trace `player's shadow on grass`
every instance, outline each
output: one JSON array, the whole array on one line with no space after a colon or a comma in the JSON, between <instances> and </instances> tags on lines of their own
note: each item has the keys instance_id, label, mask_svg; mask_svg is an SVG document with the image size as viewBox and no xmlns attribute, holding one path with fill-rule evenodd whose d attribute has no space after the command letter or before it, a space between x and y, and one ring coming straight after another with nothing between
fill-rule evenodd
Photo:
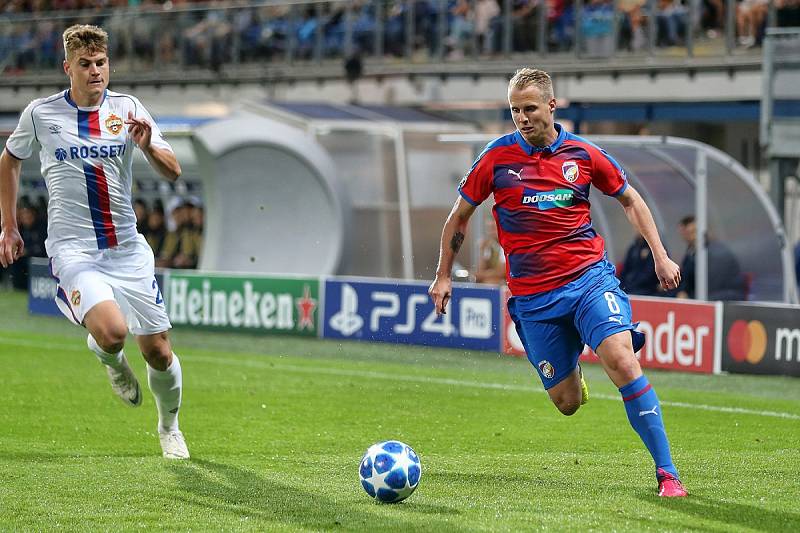
<instances>
[{"instance_id":1,"label":"player's shadow on grass","mask_svg":"<svg viewBox=\"0 0 800 533\"><path fill-rule=\"evenodd\" d=\"M400 531L417 529L420 525L419 516L411 516L406 520L380 511L380 506L373 505L364 494L364 505L355 506L348 502L336 502L318 493L307 491L258 475L254 472L231 465L195 459L189 462L170 463L167 467L174 475L179 487L175 497L193 506L204 507L221 514L251 520L261 520L266 523L280 523L314 530L335 528L358 529L369 529L377 523L383 528ZM422 512L428 515L444 515L456 513L454 509L416 504L407 506L402 503L394 506L416 513ZM459 532L460 528L440 522L436 529Z\"/></svg>"},{"instance_id":2,"label":"player's shadow on grass","mask_svg":"<svg viewBox=\"0 0 800 533\"><path fill-rule=\"evenodd\" d=\"M700 517L706 520L724 524L730 529L748 528L756 531L775 532L797 531L800 524L800 513L788 511L775 511L749 504L725 502L715 499L691 494L686 498L664 499L658 498L660 504L673 511ZM695 525L691 526L698 529L719 530L710 523L708 529ZM650 502L656 497L645 497L639 496L640 499ZM668 529L670 524L664 524ZM686 526L682 524L675 527Z\"/></svg>"}]
</instances>

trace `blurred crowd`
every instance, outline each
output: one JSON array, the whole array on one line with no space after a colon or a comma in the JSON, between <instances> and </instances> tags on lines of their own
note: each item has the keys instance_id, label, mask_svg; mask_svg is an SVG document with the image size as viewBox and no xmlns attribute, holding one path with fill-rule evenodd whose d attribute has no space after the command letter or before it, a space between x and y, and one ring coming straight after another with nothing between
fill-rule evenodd
<instances>
[{"instance_id":1,"label":"blurred crowd","mask_svg":"<svg viewBox=\"0 0 800 533\"><path fill-rule=\"evenodd\" d=\"M162 203L158 200L149 205L142 199L134 200L134 209L137 219L137 229L146 239L153 251L157 267L169 268L192 269L197 268L202 250L204 219L204 210L201 202L197 197L176 197L169 203L166 216Z\"/></svg>"},{"instance_id":2,"label":"blurred crowd","mask_svg":"<svg viewBox=\"0 0 800 533\"><path fill-rule=\"evenodd\" d=\"M170 201L165 212L164 204L159 199L149 203L141 199L135 200L133 205L137 221L137 231L143 235L153 250L157 267L169 268L196 269L202 252L204 213L202 203L197 197L175 197ZM6 285L19 290L28 290L28 280L29 258L34 257L46 257L45 242L47 235L47 200L43 197L33 200L24 195L19 199L17 214L19 230L25 244L24 257L5 269L0 266L0 286Z\"/></svg>"},{"instance_id":3,"label":"blurred crowd","mask_svg":"<svg viewBox=\"0 0 800 533\"><path fill-rule=\"evenodd\" d=\"M41 197L34 201L25 195L18 200L17 213L17 220L19 232L25 244L24 257L7 268L0 267L0 285L10 285L15 289L28 291L28 263L30 257L46 257L45 244L47 233L46 211L47 207L46 199Z\"/></svg>"},{"instance_id":4,"label":"blurred crowd","mask_svg":"<svg viewBox=\"0 0 800 533\"><path fill-rule=\"evenodd\" d=\"M573 0L511 0L510 37L506 32L505 0L448 0L443 12L435 0L356 0L287 5L251 5L241 2L196 3L201 9L188 9L196 4L187 0L0 0L0 22L4 17L9 24L0 25L0 62L10 72L34 66L57 66L61 57L61 30L76 20L103 25L112 35L111 54L115 59L134 58L138 61L152 61L217 68L226 63L281 59L290 54L296 59L309 59L318 54L327 57L343 57L348 53L375 54L375 32L384 31L383 54L399 57L422 50L455 58L468 54L491 55L506 51L506 45L514 52L538 51L538 17L546 17L548 30L543 43L550 52L574 49L576 37L576 12ZM585 0L579 22L584 50L602 56L614 47L634 51L645 47L649 13L653 5L656 47L683 46L689 27L696 35L711 39L723 36L726 0L652 0ZM734 0L737 44L748 47L761 44L770 0ZM800 0L776 0L777 26L800 26ZM59 11L59 17L15 22L13 15ZM346 13L350 10L352 49L347 51ZM73 19L63 14L67 10L80 10ZM444 31L440 34L439 19L444 14Z\"/></svg>"}]
</instances>

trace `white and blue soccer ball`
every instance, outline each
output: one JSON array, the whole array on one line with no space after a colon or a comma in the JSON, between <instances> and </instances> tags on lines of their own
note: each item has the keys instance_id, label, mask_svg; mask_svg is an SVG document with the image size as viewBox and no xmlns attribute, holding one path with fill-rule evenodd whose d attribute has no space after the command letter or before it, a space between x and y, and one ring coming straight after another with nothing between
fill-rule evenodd
<instances>
[{"instance_id":1,"label":"white and blue soccer ball","mask_svg":"<svg viewBox=\"0 0 800 533\"><path fill-rule=\"evenodd\" d=\"M361 484L367 494L378 502L393 503L403 500L412 494L417 487L421 477L421 464L418 456L411 447L397 440L390 440L377 443L369 447L361 461L359 471Z\"/></svg>"}]
</instances>

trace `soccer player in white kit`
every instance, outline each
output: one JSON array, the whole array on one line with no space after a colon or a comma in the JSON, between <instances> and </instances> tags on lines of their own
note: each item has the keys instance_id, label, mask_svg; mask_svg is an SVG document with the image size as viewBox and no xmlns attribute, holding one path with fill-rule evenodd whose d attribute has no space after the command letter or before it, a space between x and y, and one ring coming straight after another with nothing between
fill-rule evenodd
<instances>
[{"instance_id":1,"label":"soccer player in white kit","mask_svg":"<svg viewBox=\"0 0 800 533\"><path fill-rule=\"evenodd\" d=\"M154 256L143 236L137 233L131 195L133 151L138 146L152 167L166 179L174 182L181 174L180 164L149 113L135 97L106 90L109 82L108 35L100 27L74 24L63 33L65 56L63 67L70 81L70 89L46 98L34 100L24 109L17 127L8 140L0 160L0 262L4 267L21 257L24 245L16 223L16 202L22 160L30 157L38 144L42 173L49 192L47 253L50 258L51 271L58 284L56 303L69 320L88 329L88 346L106 367L114 391L128 406L140 406L142 399L141 388L122 351L129 330L134 335L147 364L148 382L158 408L158 431L164 458L189 459L189 452L177 422L182 392L182 376L179 358L173 353L167 332L171 327L154 273Z\"/></svg>"}]
</instances>

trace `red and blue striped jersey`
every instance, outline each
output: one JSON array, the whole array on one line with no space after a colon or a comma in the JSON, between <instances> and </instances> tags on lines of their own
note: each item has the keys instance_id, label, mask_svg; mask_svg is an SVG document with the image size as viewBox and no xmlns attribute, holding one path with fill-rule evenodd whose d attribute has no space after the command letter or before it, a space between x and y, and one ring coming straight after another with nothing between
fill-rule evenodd
<instances>
[{"instance_id":1,"label":"red and blue striped jersey","mask_svg":"<svg viewBox=\"0 0 800 533\"><path fill-rule=\"evenodd\" d=\"M542 148L531 146L518 131L500 137L487 145L459 186L459 195L476 207L493 194L495 203L493 209L499 240L505 253L508 285L513 295L520 296L553 290L577 278L589 267L604 257L604 241L593 228L590 213L589 191L592 185L607 195L618 196L627 188L627 179L621 166L603 150L583 138L569 133L556 123L557 139L549 146Z\"/></svg>"}]
</instances>

